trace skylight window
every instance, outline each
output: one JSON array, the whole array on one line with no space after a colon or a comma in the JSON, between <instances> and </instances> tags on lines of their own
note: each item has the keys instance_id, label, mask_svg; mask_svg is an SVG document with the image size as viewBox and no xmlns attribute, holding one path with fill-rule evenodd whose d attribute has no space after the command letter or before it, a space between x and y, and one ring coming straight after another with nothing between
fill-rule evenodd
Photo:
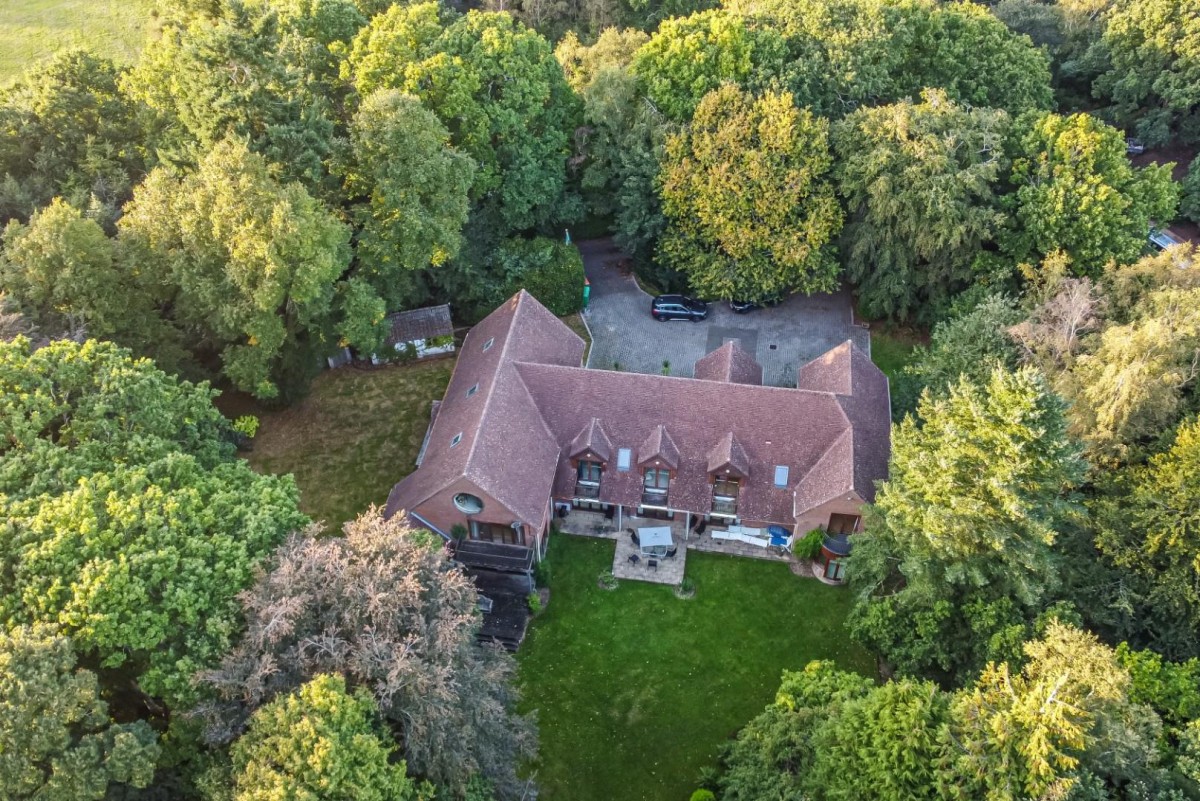
<instances>
[{"instance_id":1,"label":"skylight window","mask_svg":"<svg viewBox=\"0 0 1200 801\"><path fill-rule=\"evenodd\" d=\"M466 397L470 397L474 395L479 389L479 385L476 383L469 388L466 393Z\"/></svg>"},{"instance_id":2,"label":"skylight window","mask_svg":"<svg viewBox=\"0 0 1200 801\"><path fill-rule=\"evenodd\" d=\"M494 337L489 339L483 344L482 351L486 352L493 346L494 342Z\"/></svg>"},{"instance_id":3,"label":"skylight window","mask_svg":"<svg viewBox=\"0 0 1200 801\"><path fill-rule=\"evenodd\" d=\"M631 466L631 449L627 448L621 448L618 450L617 465L618 470L623 471L629 471Z\"/></svg>"},{"instance_id":4,"label":"skylight window","mask_svg":"<svg viewBox=\"0 0 1200 801\"><path fill-rule=\"evenodd\" d=\"M458 445L463 437L462 432L458 432L451 440L450 447L452 448Z\"/></svg>"},{"instance_id":5,"label":"skylight window","mask_svg":"<svg viewBox=\"0 0 1200 801\"><path fill-rule=\"evenodd\" d=\"M776 465L774 473L774 485L778 488L786 488L788 484L789 470L788 466Z\"/></svg>"}]
</instances>

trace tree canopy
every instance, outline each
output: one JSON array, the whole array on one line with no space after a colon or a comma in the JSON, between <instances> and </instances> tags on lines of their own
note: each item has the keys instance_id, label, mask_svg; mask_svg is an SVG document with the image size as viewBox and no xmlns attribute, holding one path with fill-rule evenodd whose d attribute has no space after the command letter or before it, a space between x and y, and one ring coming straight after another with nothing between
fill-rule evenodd
<instances>
[{"instance_id":1,"label":"tree canopy","mask_svg":"<svg viewBox=\"0 0 1200 801\"><path fill-rule=\"evenodd\" d=\"M1002 149L1008 125L1008 115L996 110L963 108L951 102L943 90L928 91L918 105L910 101L853 112L834 128L833 140L838 159L835 171L839 191L849 208L849 220L843 235L843 252L848 278L858 286L860 308L871 317L927 319L948 304L951 295L965 288L973 279L973 263L984 244L992 240L1004 224L996 189L1007 163Z\"/></svg>"},{"instance_id":2,"label":"tree canopy","mask_svg":"<svg viewBox=\"0 0 1200 801\"><path fill-rule=\"evenodd\" d=\"M729 83L705 96L688 128L668 138L662 176L662 195L668 224L659 246L660 257L688 277L696 292L717 297L759 300L796 291L829 291L836 286L838 268L827 245L842 225L842 213L827 176L832 165L827 122L795 106L790 94L767 93L757 98Z\"/></svg>"},{"instance_id":3,"label":"tree canopy","mask_svg":"<svg viewBox=\"0 0 1200 801\"><path fill-rule=\"evenodd\" d=\"M374 701L364 690L349 694L342 676L322 674L300 686L296 692L280 697L254 712L246 732L232 745L235 801L274 801L285 798L300 801L407 801L418 797L414 783L407 777L403 761L393 763L389 758L394 748L380 726Z\"/></svg>"},{"instance_id":4,"label":"tree canopy","mask_svg":"<svg viewBox=\"0 0 1200 801\"><path fill-rule=\"evenodd\" d=\"M333 289L350 262L349 228L298 183L280 183L269 164L239 141L227 138L206 154L195 171L178 177L164 169L155 170L138 189L120 224L121 236L143 267L169 288L174 323L201 333L200 344L220 354L222 371L235 386L264 399L276 396L312 371L321 334L331 328L335 315Z\"/></svg>"},{"instance_id":5,"label":"tree canopy","mask_svg":"<svg viewBox=\"0 0 1200 801\"><path fill-rule=\"evenodd\" d=\"M1056 579L1051 547L1056 537L1056 525L1076 508L1067 491L1084 477L1078 446L1068 436L1063 405L1036 371L1028 368L1013 372L997 368L983 384L962 378L944 396L925 391L915 417L908 417L894 429L889 476L868 511L865 533L858 535L846 569L857 598L848 623L851 633L905 673L966 676L990 659L1006 659L1027 634L1026 625L1045 608Z\"/></svg>"},{"instance_id":6,"label":"tree canopy","mask_svg":"<svg viewBox=\"0 0 1200 801\"><path fill-rule=\"evenodd\" d=\"M1143 252L1150 224L1173 219L1178 198L1178 188L1170 179L1171 164L1134 169L1129 163L1121 132L1084 113L1066 116L1050 114L1039 117L1028 117L1013 129L1014 158L1010 180L1015 190L1007 199L1012 224L1001 245L1016 262L1037 262L1057 250L1069 257L1074 274L1097 276L1109 262L1130 263Z\"/></svg>"},{"instance_id":7,"label":"tree canopy","mask_svg":"<svg viewBox=\"0 0 1200 801\"><path fill-rule=\"evenodd\" d=\"M292 478L258 475L234 456L228 424L213 407L211 389L177 380L110 343L58 341L36 350L23 338L0 344L0 425L5 444L0 453L0 517L4 520L0 545L0 618L7 626L45 624L71 636L79 653L106 667L121 666L142 692L174 706L193 700L192 672L219 659L237 628L236 594L250 584L256 563L290 530L304 524Z\"/></svg>"},{"instance_id":8,"label":"tree canopy","mask_svg":"<svg viewBox=\"0 0 1200 801\"><path fill-rule=\"evenodd\" d=\"M274 555L267 571L243 598L248 631L219 667L203 677L221 700L205 708L211 738L224 742L240 732L252 711L322 673L342 672L350 686L371 692L383 717L395 731L409 769L462 798L473 775L489 781L498 799L520 798L523 784L515 775L520 760L533 752L536 740L532 721L515 714L514 661L503 649L477 646L474 638L480 624L477 593L471 579L449 560L432 534L408 529L400 519L385 520L375 508L345 526L345 537L318 537L318 530L291 537Z\"/></svg>"},{"instance_id":9,"label":"tree canopy","mask_svg":"<svg viewBox=\"0 0 1200 801\"><path fill-rule=\"evenodd\" d=\"M4 798L14 801L49 799L60 801L101 801L112 784L121 783L144 788L150 783L159 751L155 734L146 723L116 724L110 718L94 673L78 668L69 640L44 627L0 628L0 782Z\"/></svg>"}]
</instances>

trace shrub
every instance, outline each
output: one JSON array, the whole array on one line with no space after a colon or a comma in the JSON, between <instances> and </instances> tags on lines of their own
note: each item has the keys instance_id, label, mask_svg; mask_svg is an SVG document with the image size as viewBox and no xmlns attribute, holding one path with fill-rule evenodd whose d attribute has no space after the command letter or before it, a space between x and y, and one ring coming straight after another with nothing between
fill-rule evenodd
<instances>
[{"instance_id":1,"label":"shrub","mask_svg":"<svg viewBox=\"0 0 1200 801\"><path fill-rule=\"evenodd\" d=\"M467 528L462 524L454 524L450 531L452 539L459 540L465 539L468 534Z\"/></svg>"},{"instance_id":2,"label":"shrub","mask_svg":"<svg viewBox=\"0 0 1200 801\"><path fill-rule=\"evenodd\" d=\"M523 288L556 315L562 316L581 310L583 301L584 271L581 257L575 246L540 237L529 240L516 238L505 241L491 256L493 271L500 279L495 285L500 289L487 306L489 310Z\"/></svg>"},{"instance_id":3,"label":"shrub","mask_svg":"<svg viewBox=\"0 0 1200 801\"><path fill-rule=\"evenodd\" d=\"M242 435L248 439L252 439L259 430L260 422L256 416L250 415L240 416L234 420L231 426L234 431Z\"/></svg>"},{"instance_id":4,"label":"shrub","mask_svg":"<svg viewBox=\"0 0 1200 801\"><path fill-rule=\"evenodd\" d=\"M551 569L549 563L544 559L536 563L533 569L533 575L535 583L538 587L545 587L549 586L551 575Z\"/></svg>"},{"instance_id":5,"label":"shrub","mask_svg":"<svg viewBox=\"0 0 1200 801\"><path fill-rule=\"evenodd\" d=\"M796 556L801 559L811 560L816 558L820 551L824 536L824 532L818 528L814 528L803 537L795 541L793 547L793 551Z\"/></svg>"},{"instance_id":6,"label":"shrub","mask_svg":"<svg viewBox=\"0 0 1200 801\"><path fill-rule=\"evenodd\" d=\"M530 592L527 597L527 603L530 611L536 615L542 610L542 603L539 594L536 592Z\"/></svg>"},{"instance_id":7,"label":"shrub","mask_svg":"<svg viewBox=\"0 0 1200 801\"><path fill-rule=\"evenodd\" d=\"M1181 216L1194 222L1200 222L1200 158L1195 158L1192 162L1185 177L1182 182L1180 207L1179 212Z\"/></svg>"},{"instance_id":8,"label":"shrub","mask_svg":"<svg viewBox=\"0 0 1200 801\"><path fill-rule=\"evenodd\" d=\"M454 336L450 334L433 337L430 341L429 346L435 348L445 347L454 344Z\"/></svg>"},{"instance_id":9,"label":"shrub","mask_svg":"<svg viewBox=\"0 0 1200 801\"><path fill-rule=\"evenodd\" d=\"M699 789L694 791L690 797L690 801L715 801L715 796L712 791L705 789Z\"/></svg>"},{"instance_id":10,"label":"shrub","mask_svg":"<svg viewBox=\"0 0 1200 801\"><path fill-rule=\"evenodd\" d=\"M685 576L680 583L675 589L676 596L682 599L692 598L695 595L696 587L694 580L689 577Z\"/></svg>"},{"instance_id":11,"label":"shrub","mask_svg":"<svg viewBox=\"0 0 1200 801\"><path fill-rule=\"evenodd\" d=\"M610 590L616 589L618 585L618 580L611 571L602 571L598 578L598 586L603 589Z\"/></svg>"}]
</instances>

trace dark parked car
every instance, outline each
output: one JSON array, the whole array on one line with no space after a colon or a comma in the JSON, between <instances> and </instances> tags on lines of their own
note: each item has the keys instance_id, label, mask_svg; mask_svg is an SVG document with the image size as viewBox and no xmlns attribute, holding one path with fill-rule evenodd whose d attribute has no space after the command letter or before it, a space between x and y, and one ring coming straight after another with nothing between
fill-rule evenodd
<instances>
[{"instance_id":1,"label":"dark parked car","mask_svg":"<svg viewBox=\"0 0 1200 801\"><path fill-rule=\"evenodd\" d=\"M765 300L755 302L751 301L737 300L730 300L729 305L732 312L739 314L743 314L763 308L776 306L781 302L781 298L770 298Z\"/></svg>"},{"instance_id":2,"label":"dark parked car","mask_svg":"<svg viewBox=\"0 0 1200 801\"><path fill-rule=\"evenodd\" d=\"M651 316L658 321L678 320L688 320L697 321L705 319L708 314L708 308L706 303L681 295L659 295L653 299L651 307Z\"/></svg>"}]
</instances>

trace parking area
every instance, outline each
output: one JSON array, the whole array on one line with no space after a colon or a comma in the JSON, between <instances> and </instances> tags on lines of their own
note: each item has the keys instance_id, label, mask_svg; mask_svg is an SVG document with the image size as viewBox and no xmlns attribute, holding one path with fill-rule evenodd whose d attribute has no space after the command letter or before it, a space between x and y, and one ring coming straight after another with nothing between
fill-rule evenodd
<instances>
[{"instance_id":1,"label":"parking area","mask_svg":"<svg viewBox=\"0 0 1200 801\"><path fill-rule=\"evenodd\" d=\"M672 375L692 377L695 361L733 338L763 366L765 384L794 387L798 367L850 338L869 354L869 331L853 323L851 297L845 292L807 297L794 296L778 306L740 315L732 313L724 302L712 303L708 319L701 322L658 322L649 315L651 297L640 289L632 277L618 267L624 255L607 239L579 242L587 277L591 284L591 299L586 319L594 340L587 365L597 369L618 369L646 373L661 373L667 360Z\"/></svg>"}]
</instances>

